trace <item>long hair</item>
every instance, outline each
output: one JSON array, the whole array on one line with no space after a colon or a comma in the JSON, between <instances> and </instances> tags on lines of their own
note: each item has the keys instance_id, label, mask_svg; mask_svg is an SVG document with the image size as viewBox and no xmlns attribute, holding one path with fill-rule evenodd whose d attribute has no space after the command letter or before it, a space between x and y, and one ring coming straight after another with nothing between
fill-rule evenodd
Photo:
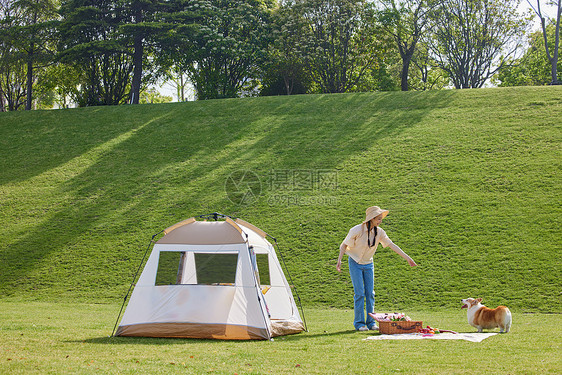
<instances>
[{"instance_id":1,"label":"long hair","mask_svg":"<svg viewBox=\"0 0 562 375\"><path fill-rule=\"evenodd\" d=\"M367 227L367 238L368 246L371 247L375 246L375 244L377 233L377 226L374 227L374 235L372 243L372 245L369 239L371 230L371 221L369 221L366 223Z\"/></svg>"}]
</instances>

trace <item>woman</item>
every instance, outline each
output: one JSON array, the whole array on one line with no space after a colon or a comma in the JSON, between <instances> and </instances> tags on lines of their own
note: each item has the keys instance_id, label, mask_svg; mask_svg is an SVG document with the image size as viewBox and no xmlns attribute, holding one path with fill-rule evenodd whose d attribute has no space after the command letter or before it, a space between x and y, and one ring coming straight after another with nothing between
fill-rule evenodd
<instances>
[{"instance_id":1,"label":"woman","mask_svg":"<svg viewBox=\"0 0 562 375\"><path fill-rule=\"evenodd\" d=\"M409 265L413 267L418 265L412 259L390 240L383 229L378 226L390 211L384 210L375 205L366 209L366 217L364 222L351 228L348 234L340 246L340 251L336 267L338 272L341 272L341 262L345 252L348 256L349 270L354 290L354 326L357 331L378 330L375 321L369 314L365 319L364 302L366 299L366 309L367 313L374 313L374 275L373 256L379 243L384 247L389 247L395 252L408 261Z\"/></svg>"}]
</instances>

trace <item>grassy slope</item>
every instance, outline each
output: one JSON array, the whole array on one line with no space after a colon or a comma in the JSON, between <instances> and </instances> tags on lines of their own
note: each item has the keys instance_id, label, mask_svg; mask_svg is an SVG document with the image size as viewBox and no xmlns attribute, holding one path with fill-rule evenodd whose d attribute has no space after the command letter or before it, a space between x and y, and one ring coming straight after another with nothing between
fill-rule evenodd
<instances>
[{"instance_id":1,"label":"grassy slope","mask_svg":"<svg viewBox=\"0 0 562 375\"><path fill-rule=\"evenodd\" d=\"M429 92L348 94L263 98L0 114L0 223L0 297L16 300L52 300L115 301L124 295L152 234L190 216L216 211L241 217L277 237L303 303L342 307L352 305L352 290L347 272L338 275L334 267L339 244L350 227L363 219L365 207L375 204L392 210L382 226L393 240L421 265L414 270L389 250L380 248L375 257L377 309L458 307L460 298L481 296L491 305L506 304L516 311L560 311L561 238L561 141L562 87L546 87ZM231 202L225 192L225 181L234 170L251 169L262 183L259 198L243 205ZM307 182L308 177L320 176L337 177L337 184L318 186ZM296 185L281 185L283 172L298 173Z\"/></svg>"}]
</instances>

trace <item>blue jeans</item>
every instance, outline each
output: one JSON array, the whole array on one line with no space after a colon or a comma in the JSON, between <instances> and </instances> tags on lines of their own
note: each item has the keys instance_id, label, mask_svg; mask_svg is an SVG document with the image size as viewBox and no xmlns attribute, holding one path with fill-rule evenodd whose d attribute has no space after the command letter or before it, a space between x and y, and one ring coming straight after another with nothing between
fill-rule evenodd
<instances>
[{"instance_id":1,"label":"blue jeans","mask_svg":"<svg viewBox=\"0 0 562 375\"><path fill-rule=\"evenodd\" d=\"M370 314L374 312L375 295L374 290L374 267L373 263L365 264L359 264L350 257L348 257L349 270L354 290L354 326L356 330L363 326L370 328L375 325L375 320L368 314L365 320L365 314L364 307L366 307L366 312ZM364 303L366 299L366 306Z\"/></svg>"}]
</instances>

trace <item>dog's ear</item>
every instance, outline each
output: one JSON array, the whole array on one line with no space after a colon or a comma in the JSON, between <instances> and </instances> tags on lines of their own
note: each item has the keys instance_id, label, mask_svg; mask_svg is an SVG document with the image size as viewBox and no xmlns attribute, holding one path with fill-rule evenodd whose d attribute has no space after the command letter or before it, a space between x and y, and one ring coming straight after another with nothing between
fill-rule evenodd
<instances>
[{"instance_id":1,"label":"dog's ear","mask_svg":"<svg viewBox=\"0 0 562 375\"><path fill-rule=\"evenodd\" d=\"M482 298L480 298L476 299L477 302L480 303L482 302Z\"/></svg>"}]
</instances>

